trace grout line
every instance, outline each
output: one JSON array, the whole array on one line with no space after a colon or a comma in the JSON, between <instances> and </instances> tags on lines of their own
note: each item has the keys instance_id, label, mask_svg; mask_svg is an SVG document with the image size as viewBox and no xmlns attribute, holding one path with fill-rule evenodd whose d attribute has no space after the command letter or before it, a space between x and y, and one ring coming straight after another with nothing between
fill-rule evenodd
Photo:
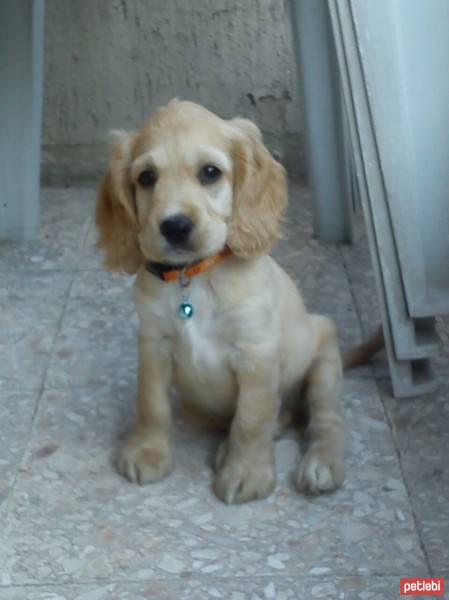
<instances>
[{"instance_id":1,"label":"grout line","mask_svg":"<svg viewBox=\"0 0 449 600\"><path fill-rule=\"evenodd\" d=\"M44 370L40 387L39 386L38 400L33 417L33 421L32 425L34 426L34 422L37 414L40 403L41 398L46 386L46 381L48 373L54 353L56 347L58 335L60 333L67 306L74 283L75 279L75 274L74 274L68 286L62 305L61 313L57 323L56 330L51 348L49 352L46 366Z\"/></svg>"},{"instance_id":2,"label":"grout line","mask_svg":"<svg viewBox=\"0 0 449 600\"><path fill-rule=\"evenodd\" d=\"M83 251L86 247L86 242L88 238L91 227L94 223L93 215L91 214L90 214L83 229L84 233L82 237L82 241L80 245L80 251Z\"/></svg>"},{"instance_id":3,"label":"grout line","mask_svg":"<svg viewBox=\"0 0 449 600\"><path fill-rule=\"evenodd\" d=\"M2 504L3 522L3 534L7 535L5 524L11 509L12 500L21 469L24 463L26 455L31 443L35 423L41 400L45 387L45 383L47 375L56 345L57 338L62 325L63 318L75 277L74 274L68 284L65 296L62 302L61 313L58 319L54 336L48 356L47 364L43 372L41 384L37 390L36 399L34 409L29 426L26 441L22 451L7 495ZM11 580L11 574L7 566L6 570ZM4 541L4 537L1 537L3 547L5 547Z\"/></svg>"},{"instance_id":4,"label":"grout line","mask_svg":"<svg viewBox=\"0 0 449 600\"><path fill-rule=\"evenodd\" d=\"M26 442L24 445L12 482L11 486L3 505L6 515L8 514L10 507L9 505L19 476L20 470L23 464L27 451L30 446L32 436L37 415L45 388L45 384L59 333L60 332L66 308L74 281L76 275L73 275L72 279L69 281L65 295L62 302L61 312L56 325L54 336L48 356L47 363L43 371L41 383L39 387L28 390L31 392L36 392L36 400L28 431Z\"/></svg>"},{"instance_id":5,"label":"grout line","mask_svg":"<svg viewBox=\"0 0 449 600\"><path fill-rule=\"evenodd\" d=\"M409 486L403 465L402 458L402 453L399 444L398 437L396 433L396 427L394 421L390 415L388 408L385 401L383 391L376 380L376 386L386 419L389 426L397 459L399 466L400 472L407 494L410 506L410 509L420 547L430 576L435 576L431 560L424 542L422 535L421 527L419 521L415 508L413 499L413 495Z\"/></svg>"},{"instance_id":6,"label":"grout line","mask_svg":"<svg viewBox=\"0 0 449 600\"><path fill-rule=\"evenodd\" d=\"M106 272L104 268L100 267L76 267L61 266L57 268L38 268L34 265L28 265L30 266L13 267L6 269L0 268L0 274L7 275L33 272L33 275L56 274L69 274L73 273L75 275L81 272Z\"/></svg>"},{"instance_id":7,"label":"grout line","mask_svg":"<svg viewBox=\"0 0 449 600\"><path fill-rule=\"evenodd\" d=\"M88 381L84 383L72 385L51 385L45 384L45 391L69 390L76 389L89 389L96 388L100 389L117 383L117 381L111 379L110 383L102 381L100 382L90 382ZM0 387L0 392L17 393L21 393L32 394L37 392L39 395L41 392L42 383L40 385L32 388L14 387ZM137 376L136 379L137 382Z\"/></svg>"},{"instance_id":8,"label":"grout line","mask_svg":"<svg viewBox=\"0 0 449 600\"><path fill-rule=\"evenodd\" d=\"M130 585L167 584L179 582L179 578L184 576L182 574L164 577L157 577L145 579L125 579L119 580L99 579L95 579L84 581L57 581L41 583L42 582L17 584L0 584L0 589L18 589L54 587L58 587L65 586L74 588L95 585L109 586L110 585ZM237 575L233 574L218 576L213 574L197 573L189 572L189 579L213 582L214 581L220 582L233 581L273 581L273 579L278 579L297 578L298 572L291 572L254 575ZM385 580L385 578L396 579L399 587L399 579L405 575L402 572L389 574L379 573L353 574L355 573L338 573L328 572L325 577L331 580L341 580L357 578L362 580L371 579ZM314 575L307 573L303 573L300 578L309 579L323 582L323 575Z\"/></svg>"}]
</instances>

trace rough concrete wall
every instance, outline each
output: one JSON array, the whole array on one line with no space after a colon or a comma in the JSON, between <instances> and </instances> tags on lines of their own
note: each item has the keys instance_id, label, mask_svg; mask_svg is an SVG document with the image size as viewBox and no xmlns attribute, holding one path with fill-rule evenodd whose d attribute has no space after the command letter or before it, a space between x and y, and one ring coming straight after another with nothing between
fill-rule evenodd
<instances>
[{"instance_id":1,"label":"rough concrete wall","mask_svg":"<svg viewBox=\"0 0 449 600\"><path fill-rule=\"evenodd\" d=\"M112 128L132 129L157 106L176 96L197 101L225 117L246 116L257 122L265 134L268 143L288 164L295 156L296 170L300 167L301 119L295 87L291 36L287 5L283 0L47 0L46 25L46 59L44 125L44 178L49 181L96 178L105 166L107 131Z\"/></svg>"}]
</instances>

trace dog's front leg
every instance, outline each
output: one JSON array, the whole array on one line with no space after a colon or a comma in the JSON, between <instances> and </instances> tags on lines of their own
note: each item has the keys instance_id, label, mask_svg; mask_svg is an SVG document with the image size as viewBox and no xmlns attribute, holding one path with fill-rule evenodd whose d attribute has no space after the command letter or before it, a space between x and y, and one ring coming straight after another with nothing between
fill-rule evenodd
<instances>
[{"instance_id":1,"label":"dog's front leg","mask_svg":"<svg viewBox=\"0 0 449 600\"><path fill-rule=\"evenodd\" d=\"M239 393L236 411L228 437L219 448L216 459L217 474L214 483L214 490L217 496L227 504L240 503L269 496L275 485L274 452L274 434L280 405L277 382L273 381L273 369L267 364L265 369L258 368L256 372L241 372L237 374Z\"/></svg>"},{"instance_id":2,"label":"dog's front leg","mask_svg":"<svg viewBox=\"0 0 449 600\"><path fill-rule=\"evenodd\" d=\"M169 396L172 377L172 366L169 350L164 347L164 342L142 339L139 343L139 384L137 406L137 421L134 427L128 435L119 453L118 460L118 470L130 481L142 484L158 481L168 475L172 469L171 434L171 424L172 418Z\"/></svg>"}]
</instances>

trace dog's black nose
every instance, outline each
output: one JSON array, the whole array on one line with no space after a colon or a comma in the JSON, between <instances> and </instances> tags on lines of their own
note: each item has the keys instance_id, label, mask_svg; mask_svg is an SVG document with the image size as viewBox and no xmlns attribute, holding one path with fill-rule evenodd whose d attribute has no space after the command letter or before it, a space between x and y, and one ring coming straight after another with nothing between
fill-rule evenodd
<instances>
[{"instance_id":1,"label":"dog's black nose","mask_svg":"<svg viewBox=\"0 0 449 600\"><path fill-rule=\"evenodd\" d=\"M185 215L179 214L166 218L160 225L160 230L162 234L171 244L180 245L186 243L194 225L191 219Z\"/></svg>"}]
</instances>

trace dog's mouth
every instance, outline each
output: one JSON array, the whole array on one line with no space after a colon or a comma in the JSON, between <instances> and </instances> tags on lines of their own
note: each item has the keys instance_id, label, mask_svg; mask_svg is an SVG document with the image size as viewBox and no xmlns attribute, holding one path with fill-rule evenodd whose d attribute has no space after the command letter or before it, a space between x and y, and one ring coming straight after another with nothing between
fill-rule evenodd
<instances>
[{"instance_id":1,"label":"dog's mouth","mask_svg":"<svg viewBox=\"0 0 449 600\"><path fill-rule=\"evenodd\" d=\"M170 254L172 254L176 256L183 256L187 254L190 254L194 252L194 248L193 248L191 243L187 243L183 244L167 244L166 248L164 249Z\"/></svg>"},{"instance_id":2,"label":"dog's mouth","mask_svg":"<svg viewBox=\"0 0 449 600\"><path fill-rule=\"evenodd\" d=\"M181 243L172 243L168 241L161 236L150 236L142 235L139 239L139 245L146 260L152 262L169 265L189 265L201 258L201 254L191 240Z\"/></svg>"},{"instance_id":3,"label":"dog's mouth","mask_svg":"<svg viewBox=\"0 0 449 600\"><path fill-rule=\"evenodd\" d=\"M189 240L190 241L182 245L176 245L168 243L163 243L160 252L150 260L174 268L186 268L194 265L197 263L209 258L221 250L223 246L216 248L211 248L207 246L200 245L198 246Z\"/></svg>"},{"instance_id":4,"label":"dog's mouth","mask_svg":"<svg viewBox=\"0 0 449 600\"><path fill-rule=\"evenodd\" d=\"M190 243L183 245L178 245L166 244L163 250L162 254L162 258L161 262L165 262L168 264L184 265L188 265L194 262L199 259L197 253Z\"/></svg>"},{"instance_id":5,"label":"dog's mouth","mask_svg":"<svg viewBox=\"0 0 449 600\"><path fill-rule=\"evenodd\" d=\"M183 243L173 243L163 240L161 246L161 250L157 259L160 263L166 263L170 265L182 265L189 266L210 256L216 252L215 248L211 248L210 244L206 243L202 236L198 234L191 237Z\"/></svg>"}]
</instances>

